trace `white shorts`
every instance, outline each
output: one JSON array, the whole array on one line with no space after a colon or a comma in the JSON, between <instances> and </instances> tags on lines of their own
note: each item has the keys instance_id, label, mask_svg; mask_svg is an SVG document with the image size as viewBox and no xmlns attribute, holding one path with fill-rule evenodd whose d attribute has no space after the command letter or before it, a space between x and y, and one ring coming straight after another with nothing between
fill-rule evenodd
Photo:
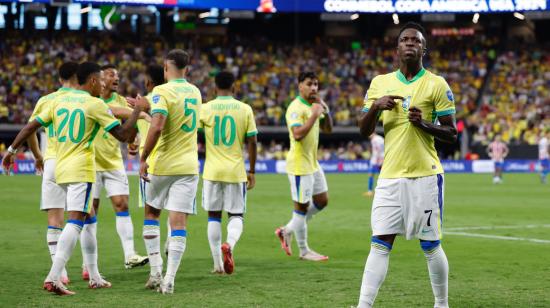
<instances>
[{"instance_id":1,"label":"white shorts","mask_svg":"<svg viewBox=\"0 0 550 308\"><path fill-rule=\"evenodd\" d=\"M66 194L64 190L57 184L55 179L55 175L56 159L49 159L44 162L44 168L43 172L40 209L42 210L57 209L65 209L66 201Z\"/></svg>"},{"instance_id":2,"label":"white shorts","mask_svg":"<svg viewBox=\"0 0 550 308\"><path fill-rule=\"evenodd\" d=\"M232 214L244 214L246 211L246 204L247 184L246 182L238 183L231 183L203 180L202 203L202 207L207 211L225 211Z\"/></svg>"},{"instance_id":3,"label":"white shorts","mask_svg":"<svg viewBox=\"0 0 550 308\"><path fill-rule=\"evenodd\" d=\"M291 190L291 196L293 201L302 204L306 204L310 202L313 196L323 193L328 191L328 187L324 173L321 168L313 174L305 175L296 175L288 174Z\"/></svg>"},{"instance_id":4,"label":"white shorts","mask_svg":"<svg viewBox=\"0 0 550 308\"><path fill-rule=\"evenodd\" d=\"M170 211L181 212L189 214L196 214L196 195L199 178L198 175L187 175L161 176L149 175L150 181L149 183L145 182L145 203L157 209L165 209Z\"/></svg>"},{"instance_id":5,"label":"white shorts","mask_svg":"<svg viewBox=\"0 0 550 308\"><path fill-rule=\"evenodd\" d=\"M371 221L373 235L380 235L399 234L404 235L407 240L416 237L422 240L432 241L439 240L442 236L443 202L443 174L417 178L379 179L375 191L372 208Z\"/></svg>"},{"instance_id":6,"label":"white shorts","mask_svg":"<svg viewBox=\"0 0 550 308\"><path fill-rule=\"evenodd\" d=\"M105 188L107 197L118 196L118 195L129 196L129 188L128 179L126 174L124 170L115 170L111 171L96 171L96 182L93 189L93 199L100 199L101 193L102 188Z\"/></svg>"},{"instance_id":7,"label":"white shorts","mask_svg":"<svg viewBox=\"0 0 550 308\"><path fill-rule=\"evenodd\" d=\"M67 183L63 184L58 184L63 190L66 195L66 202L67 204L66 211L75 211L79 212L90 213L92 208L90 200L92 189L93 183Z\"/></svg>"}]
</instances>

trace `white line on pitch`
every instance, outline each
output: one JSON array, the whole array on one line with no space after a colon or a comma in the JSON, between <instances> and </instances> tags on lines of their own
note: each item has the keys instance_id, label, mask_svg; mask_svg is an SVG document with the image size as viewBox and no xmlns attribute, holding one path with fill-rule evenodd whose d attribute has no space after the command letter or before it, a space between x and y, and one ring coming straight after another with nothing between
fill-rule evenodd
<instances>
[{"instance_id":1,"label":"white line on pitch","mask_svg":"<svg viewBox=\"0 0 550 308\"><path fill-rule=\"evenodd\" d=\"M462 232L457 232L447 231L443 233L446 235L459 235L469 237L485 238L494 239L504 240L519 241L525 241L537 243L550 244L550 240L546 240L529 238L518 237L500 236L495 235L481 234Z\"/></svg>"},{"instance_id":2,"label":"white line on pitch","mask_svg":"<svg viewBox=\"0 0 550 308\"><path fill-rule=\"evenodd\" d=\"M529 225L521 225L499 226L480 226L466 227L444 228L444 230L451 231L458 231L477 230L483 230L504 229L514 229L527 228L525 229L534 228L550 228L550 224L533 224Z\"/></svg>"}]
</instances>

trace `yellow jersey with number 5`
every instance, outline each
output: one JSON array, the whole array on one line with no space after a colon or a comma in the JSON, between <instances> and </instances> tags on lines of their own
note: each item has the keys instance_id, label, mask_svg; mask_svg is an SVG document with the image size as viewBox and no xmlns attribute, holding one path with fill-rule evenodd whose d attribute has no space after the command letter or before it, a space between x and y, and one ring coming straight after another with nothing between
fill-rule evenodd
<instances>
[{"instance_id":1,"label":"yellow jersey with number 5","mask_svg":"<svg viewBox=\"0 0 550 308\"><path fill-rule=\"evenodd\" d=\"M45 127L53 124L57 141L56 152L56 163L55 176L57 184L72 183L95 182L96 170L93 142L101 127L108 131L121 124L101 99L91 96L88 92L84 91L71 89L69 93L58 97L51 103L48 109L44 110L35 118Z\"/></svg>"},{"instance_id":2,"label":"yellow jersey with number 5","mask_svg":"<svg viewBox=\"0 0 550 308\"><path fill-rule=\"evenodd\" d=\"M200 108L202 103L201 94L198 88L184 79L173 79L166 83L158 86L153 89L152 94L151 115L160 114L166 116L166 122L156 146L155 150L150 155L147 160L149 167L148 173L155 175L197 175L199 167L198 162L197 135L197 131L200 118Z\"/></svg>"}]
</instances>

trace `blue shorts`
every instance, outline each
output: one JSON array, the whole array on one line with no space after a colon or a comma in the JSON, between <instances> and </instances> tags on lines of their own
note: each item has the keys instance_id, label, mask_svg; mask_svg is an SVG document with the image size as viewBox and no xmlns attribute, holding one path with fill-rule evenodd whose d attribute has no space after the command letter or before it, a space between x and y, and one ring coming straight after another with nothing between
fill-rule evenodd
<instances>
[{"instance_id":1,"label":"blue shorts","mask_svg":"<svg viewBox=\"0 0 550 308\"><path fill-rule=\"evenodd\" d=\"M539 161L542 168L545 169L549 169L550 165L550 159L542 159Z\"/></svg>"},{"instance_id":2,"label":"blue shorts","mask_svg":"<svg viewBox=\"0 0 550 308\"><path fill-rule=\"evenodd\" d=\"M504 165L504 162L499 162L495 161L494 163L494 167L497 168L503 169Z\"/></svg>"},{"instance_id":3,"label":"blue shorts","mask_svg":"<svg viewBox=\"0 0 550 308\"><path fill-rule=\"evenodd\" d=\"M381 165L375 164L371 164L369 168L369 172L372 173L379 173L381 169Z\"/></svg>"}]
</instances>

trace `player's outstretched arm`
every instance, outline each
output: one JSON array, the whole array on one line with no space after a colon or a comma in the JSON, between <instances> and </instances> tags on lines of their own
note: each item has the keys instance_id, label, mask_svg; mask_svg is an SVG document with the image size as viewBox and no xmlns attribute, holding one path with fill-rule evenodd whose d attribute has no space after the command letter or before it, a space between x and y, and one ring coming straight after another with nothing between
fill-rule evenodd
<instances>
[{"instance_id":1,"label":"player's outstretched arm","mask_svg":"<svg viewBox=\"0 0 550 308\"><path fill-rule=\"evenodd\" d=\"M41 173L43 172L43 158L39 145L37 135L38 134L34 133L27 139L27 143L32 152L35 159L35 169Z\"/></svg>"},{"instance_id":2,"label":"player's outstretched arm","mask_svg":"<svg viewBox=\"0 0 550 308\"><path fill-rule=\"evenodd\" d=\"M437 139L443 142L448 143L455 143L457 140L457 132L454 115L453 114L437 117L441 125L436 125L428 121L422 119L422 113L420 109L416 107L411 107L409 110L409 120L412 124L426 132L432 135Z\"/></svg>"},{"instance_id":3,"label":"player's outstretched arm","mask_svg":"<svg viewBox=\"0 0 550 308\"><path fill-rule=\"evenodd\" d=\"M144 97L138 97L137 102L135 108L130 116L126 122L122 125L115 127L108 132L121 142L133 141L133 139L137 133L136 123L139 118L140 114L145 107L148 103Z\"/></svg>"},{"instance_id":4,"label":"player's outstretched arm","mask_svg":"<svg viewBox=\"0 0 550 308\"><path fill-rule=\"evenodd\" d=\"M113 106L109 106L114 116L119 119L123 119L126 120L130 118L133 111L130 109L121 107ZM143 119L149 122L150 122L151 118L149 114L143 111L139 114L139 119Z\"/></svg>"},{"instance_id":5,"label":"player's outstretched arm","mask_svg":"<svg viewBox=\"0 0 550 308\"><path fill-rule=\"evenodd\" d=\"M149 182L148 173L148 168L147 159L156 145L164 127L166 122L166 116L161 113L154 113L152 118L150 127L147 134L145 143L143 151L140 157L140 177L146 181Z\"/></svg>"},{"instance_id":6,"label":"player's outstretched arm","mask_svg":"<svg viewBox=\"0 0 550 308\"><path fill-rule=\"evenodd\" d=\"M255 167L257 155L257 136L251 136L246 138L247 147L249 160L249 169L247 173L247 180L248 178L247 189L249 190L255 187Z\"/></svg>"},{"instance_id":7,"label":"player's outstretched arm","mask_svg":"<svg viewBox=\"0 0 550 308\"><path fill-rule=\"evenodd\" d=\"M312 114L304 124L304 125L299 126L295 126L291 128L292 133L295 140L299 141L305 137L309 132L317 120L323 112L324 109L322 105L316 103L312 105Z\"/></svg>"},{"instance_id":8,"label":"player's outstretched arm","mask_svg":"<svg viewBox=\"0 0 550 308\"><path fill-rule=\"evenodd\" d=\"M9 171L13 162L13 157L17 150L22 144L25 141L41 127L41 123L35 119L26 125L18 134L15 139L9 147L7 152L3 159L2 164L7 175Z\"/></svg>"}]
</instances>

